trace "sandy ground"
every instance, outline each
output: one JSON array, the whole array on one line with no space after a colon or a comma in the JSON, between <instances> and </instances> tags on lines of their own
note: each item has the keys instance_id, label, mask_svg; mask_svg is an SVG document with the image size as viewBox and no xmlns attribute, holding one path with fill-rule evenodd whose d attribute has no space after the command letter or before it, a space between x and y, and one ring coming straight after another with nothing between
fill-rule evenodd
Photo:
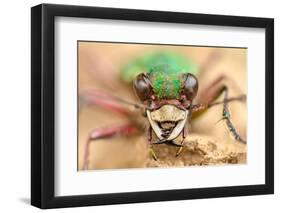
<instances>
[{"instance_id":1,"label":"sandy ground","mask_svg":"<svg viewBox=\"0 0 281 213\"><path fill-rule=\"evenodd\" d=\"M171 146L163 144L154 146L154 149L157 154L158 160L156 161L150 156L145 131L140 131L138 135L127 137L119 137L108 139L97 140L91 144L90 153L90 169L105 169L128 168L157 167L207 165L236 164L246 163L247 146L232 140L223 122L215 123L221 118L222 106L218 106L209 110L201 116L192 121L191 126L190 133L187 138L187 145L184 149L179 157L174 157L178 147ZM121 83L119 79L119 67L131 59L144 53L166 48L162 46L148 46L116 44L92 43L82 42L79 46L79 90L94 88L123 98L129 100L137 101L132 89ZM210 68L206 74L200 77L199 82L199 90L215 79L221 74L229 76L238 86L241 91L246 94L246 49L234 49L226 48L220 50L222 57ZM83 108L79 116L78 166L78 170L82 169L86 138L92 129L126 123L131 119L95 106ZM242 136L246 139L247 109L246 103L232 102L230 108L233 122ZM193 60L197 64L202 64L213 50L212 48L200 47L169 47L170 50L180 52ZM229 82L225 82L230 88L230 97L235 96L242 92L235 91ZM147 121L140 114L136 112L134 118L146 125Z\"/></svg>"}]
</instances>

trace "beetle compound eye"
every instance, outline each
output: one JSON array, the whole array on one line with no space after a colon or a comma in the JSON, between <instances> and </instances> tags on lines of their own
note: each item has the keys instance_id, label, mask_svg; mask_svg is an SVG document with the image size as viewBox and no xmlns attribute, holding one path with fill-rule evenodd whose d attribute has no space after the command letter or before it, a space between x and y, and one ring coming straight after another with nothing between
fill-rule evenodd
<instances>
[{"instance_id":1,"label":"beetle compound eye","mask_svg":"<svg viewBox=\"0 0 281 213\"><path fill-rule=\"evenodd\" d=\"M134 82L134 88L138 97L139 97L141 101L143 101L147 100L151 98L153 92L152 88L151 83L147 75L143 73L140 73L136 78Z\"/></svg>"},{"instance_id":2,"label":"beetle compound eye","mask_svg":"<svg viewBox=\"0 0 281 213\"><path fill-rule=\"evenodd\" d=\"M188 74L184 74L184 80L182 93L188 100L192 100L196 97L198 89L198 81L196 77L192 74L190 73L186 73Z\"/></svg>"}]
</instances>

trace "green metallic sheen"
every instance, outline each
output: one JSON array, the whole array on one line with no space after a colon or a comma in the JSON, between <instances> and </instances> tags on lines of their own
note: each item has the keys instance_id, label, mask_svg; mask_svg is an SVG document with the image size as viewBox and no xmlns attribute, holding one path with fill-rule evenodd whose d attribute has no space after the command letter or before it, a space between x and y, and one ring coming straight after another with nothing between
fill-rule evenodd
<instances>
[{"instance_id":1,"label":"green metallic sheen","mask_svg":"<svg viewBox=\"0 0 281 213\"><path fill-rule=\"evenodd\" d=\"M150 78L152 85L154 91L156 96L161 99L165 98L170 99L175 99L179 98L182 85L183 81L182 77L181 77L183 73L191 73L198 76L199 68L194 64L187 58L182 55L177 53L173 53L165 51L157 52L151 54L147 54L142 57L137 58L128 64L123 67L121 71L121 79L126 83L131 84L139 73L149 73Z\"/></svg>"}]
</instances>

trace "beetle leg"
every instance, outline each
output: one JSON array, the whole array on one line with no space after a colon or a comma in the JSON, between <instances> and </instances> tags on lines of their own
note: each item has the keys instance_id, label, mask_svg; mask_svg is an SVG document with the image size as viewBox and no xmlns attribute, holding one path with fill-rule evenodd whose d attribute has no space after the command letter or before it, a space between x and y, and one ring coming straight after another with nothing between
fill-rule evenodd
<instances>
[{"instance_id":1,"label":"beetle leg","mask_svg":"<svg viewBox=\"0 0 281 213\"><path fill-rule=\"evenodd\" d=\"M226 123L227 127L231 134L235 139L236 140L242 143L246 143L246 142L240 135L234 126L232 121L231 120L229 110L228 103L232 101L245 101L246 99L246 95L242 93L238 87L229 79L228 80L232 83L232 87L237 90L242 94L240 95L232 98L228 98L228 87L225 86L225 80L227 79L225 76L221 76L221 77L214 81L209 87L205 88L205 90L202 90L201 95L199 93L199 99L202 103L191 106L191 110L195 115L196 116L200 115L199 113L203 112L207 109L216 105L223 104L222 121L223 119ZM224 96L223 101L221 101L215 102L215 101L223 92Z\"/></svg>"},{"instance_id":2,"label":"beetle leg","mask_svg":"<svg viewBox=\"0 0 281 213\"><path fill-rule=\"evenodd\" d=\"M207 57L207 58L203 64L202 64L200 68L200 72L199 74L200 76L207 72L220 60L222 56L222 52L220 50L216 49L214 50L212 50L210 54Z\"/></svg>"},{"instance_id":3,"label":"beetle leg","mask_svg":"<svg viewBox=\"0 0 281 213\"><path fill-rule=\"evenodd\" d=\"M224 101L223 105L223 109L222 118L221 120L225 120L226 122L226 124L231 134L234 138L236 140L240 142L245 144L247 143L239 134L235 128L233 123L230 118L230 114L228 106L228 102ZM227 88L225 88L224 93L224 100L227 100L228 96L228 92Z\"/></svg>"},{"instance_id":4,"label":"beetle leg","mask_svg":"<svg viewBox=\"0 0 281 213\"><path fill-rule=\"evenodd\" d=\"M231 79L224 75L222 75L214 81L208 86L201 90L198 95L197 101L199 104L191 105L192 114L193 112L192 117L194 117L198 116L207 109L214 106L225 103L225 102L240 101L246 101L246 96L239 88ZM224 100L215 102L215 100L227 89L228 91L228 87L226 86L226 82L228 82L232 87L239 95L235 97L229 98L224 98Z\"/></svg>"},{"instance_id":5,"label":"beetle leg","mask_svg":"<svg viewBox=\"0 0 281 213\"><path fill-rule=\"evenodd\" d=\"M82 91L79 95L79 111L81 111L82 107L86 105L97 105L109 110L115 112L125 115L127 115L134 109L143 109L146 107L145 106L141 104L135 103L121 99L121 98L106 94L102 92L94 90L88 90L86 91Z\"/></svg>"},{"instance_id":6,"label":"beetle leg","mask_svg":"<svg viewBox=\"0 0 281 213\"><path fill-rule=\"evenodd\" d=\"M157 159L158 159L156 154L155 151L154 152L152 145L153 147L152 142L152 128L153 127L149 126L148 131L148 138L147 136L149 144L149 149L150 153L153 158L153 159L157 161Z\"/></svg>"},{"instance_id":7,"label":"beetle leg","mask_svg":"<svg viewBox=\"0 0 281 213\"><path fill-rule=\"evenodd\" d=\"M185 130L186 132L185 127L182 131L182 138L181 145L178 149L176 153L176 157L178 157L182 151L183 149L183 145L186 137L186 133Z\"/></svg>"},{"instance_id":8,"label":"beetle leg","mask_svg":"<svg viewBox=\"0 0 281 213\"><path fill-rule=\"evenodd\" d=\"M90 144L95 140L104 138L108 138L119 135L126 136L130 135L135 134L138 130L136 126L132 124L126 124L124 125L120 125L112 127L104 128L100 128L92 130L89 135L86 142L85 149L84 159L83 166L83 170L87 170L89 166Z\"/></svg>"},{"instance_id":9,"label":"beetle leg","mask_svg":"<svg viewBox=\"0 0 281 213\"><path fill-rule=\"evenodd\" d=\"M211 84L199 91L198 98L198 102L201 103L210 103L217 99L222 93L224 88L229 86L227 86L227 85L231 86L232 89L236 91L236 93L240 94L245 96L245 95L241 90L237 84L231 79L228 76L222 75L221 76L214 80Z\"/></svg>"}]
</instances>

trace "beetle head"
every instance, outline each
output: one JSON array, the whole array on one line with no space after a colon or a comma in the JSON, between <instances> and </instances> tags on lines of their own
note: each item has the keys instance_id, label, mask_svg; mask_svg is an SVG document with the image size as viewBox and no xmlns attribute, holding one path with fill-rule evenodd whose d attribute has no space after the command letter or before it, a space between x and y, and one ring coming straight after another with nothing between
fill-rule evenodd
<instances>
[{"instance_id":1,"label":"beetle head","mask_svg":"<svg viewBox=\"0 0 281 213\"><path fill-rule=\"evenodd\" d=\"M142 102L147 106L146 115L151 126L154 132L161 141L166 140L172 140L179 136L183 129L186 123L189 112L189 108L191 105L194 98L196 97L198 89L198 83L197 78L193 75L189 73L184 73L179 75L177 79L180 83L180 87L177 94L173 97L159 96L155 90L150 78L150 75L145 73L140 73L136 78L134 82L134 88L137 95ZM160 85L164 91L169 88L169 81L167 81L166 84L163 81L163 85Z\"/></svg>"}]
</instances>

